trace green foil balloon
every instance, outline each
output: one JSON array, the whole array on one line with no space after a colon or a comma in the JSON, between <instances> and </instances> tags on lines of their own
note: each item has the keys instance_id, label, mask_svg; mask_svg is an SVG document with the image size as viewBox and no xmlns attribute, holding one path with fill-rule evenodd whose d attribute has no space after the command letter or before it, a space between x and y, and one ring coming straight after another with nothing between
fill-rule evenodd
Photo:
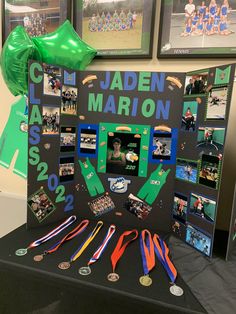
<instances>
[{"instance_id":1,"label":"green foil balloon","mask_svg":"<svg viewBox=\"0 0 236 314\"><path fill-rule=\"evenodd\" d=\"M67 67L74 70L81 70L85 69L87 65L89 65L97 53L96 50L88 45L83 41L80 38L69 21L67 20L53 32L48 34L33 38L32 39L37 46L42 56L42 61L48 64Z\"/></svg>"},{"instance_id":2,"label":"green foil balloon","mask_svg":"<svg viewBox=\"0 0 236 314\"><path fill-rule=\"evenodd\" d=\"M23 26L17 26L10 34L7 39L3 47L1 55L1 63L2 73L4 80L10 91L14 96L20 95L24 95L28 94L28 62L31 58L40 61L41 61L41 56L36 46L31 39L25 30Z\"/></svg>"}]
</instances>

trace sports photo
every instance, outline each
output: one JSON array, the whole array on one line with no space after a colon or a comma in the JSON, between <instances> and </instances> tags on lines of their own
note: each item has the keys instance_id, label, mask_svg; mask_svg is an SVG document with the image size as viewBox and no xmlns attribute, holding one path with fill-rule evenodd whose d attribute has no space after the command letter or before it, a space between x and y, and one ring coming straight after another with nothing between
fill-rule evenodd
<instances>
[{"instance_id":1,"label":"sports photo","mask_svg":"<svg viewBox=\"0 0 236 314\"><path fill-rule=\"evenodd\" d=\"M194 215L209 222L213 222L215 221L216 207L216 201L210 199L201 195L193 193L191 193L190 203L190 207L189 212Z\"/></svg>"},{"instance_id":2,"label":"sports photo","mask_svg":"<svg viewBox=\"0 0 236 314\"><path fill-rule=\"evenodd\" d=\"M69 127L63 126L61 127L60 138L60 151L63 152L73 152L75 149L76 130L76 128L74 127Z\"/></svg>"},{"instance_id":3,"label":"sports photo","mask_svg":"<svg viewBox=\"0 0 236 314\"><path fill-rule=\"evenodd\" d=\"M186 242L196 249L208 256L212 255L211 254L211 251L212 239L208 236L203 233L199 230L190 225L188 225L186 231Z\"/></svg>"},{"instance_id":4,"label":"sports photo","mask_svg":"<svg viewBox=\"0 0 236 314\"><path fill-rule=\"evenodd\" d=\"M112 199L108 193L105 193L105 194L99 197L88 203L89 206L95 217L98 217L114 209L115 209L115 205Z\"/></svg>"},{"instance_id":5,"label":"sports photo","mask_svg":"<svg viewBox=\"0 0 236 314\"><path fill-rule=\"evenodd\" d=\"M193 132L196 131L197 114L198 110L198 103L195 101L185 101L183 105L182 119L181 124L181 130L189 132Z\"/></svg>"},{"instance_id":6,"label":"sports photo","mask_svg":"<svg viewBox=\"0 0 236 314\"><path fill-rule=\"evenodd\" d=\"M173 214L173 218L184 224L185 224L187 216L188 198L185 196L181 194L177 193L175 193L174 196Z\"/></svg>"},{"instance_id":7,"label":"sports photo","mask_svg":"<svg viewBox=\"0 0 236 314\"><path fill-rule=\"evenodd\" d=\"M154 133L153 137L153 141L152 145L153 145L152 155L152 159L157 160L170 160L171 158L171 150L172 138L172 134L170 133L163 133L159 132L161 133Z\"/></svg>"},{"instance_id":8,"label":"sports photo","mask_svg":"<svg viewBox=\"0 0 236 314\"><path fill-rule=\"evenodd\" d=\"M44 93L45 95L56 96L60 96L61 94L61 69L58 67L53 66L44 64L43 68L44 72Z\"/></svg>"},{"instance_id":9,"label":"sports photo","mask_svg":"<svg viewBox=\"0 0 236 314\"><path fill-rule=\"evenodd\" d=\"M42 109L42 134L45 135L58 135L59 133L60 114L60 108L58 107L43 106Z\"/></svg>"},{"instance_id":10,"label":"sports photo","mask_svg":"<svg viewBox=\"0 0 236 314\"><path fill-rule=\"evenodd\" d=\"M198 129L197 146L199 149L204 150L209 150L222 151L223 149L225 137L225 128L205 127L199 127Z\"/></svg>"},{"instance_id":11,"label":"sports photo","mask_svg":"<svg viewBox=\"0 0 236 314\"><path fill-rule=\"evenodd\" d=\"M199 184L201 184L212 188L217 189L220 179L220 164L221 166L220 160L218 156L208 155L203 154L202 157L200 170L199 175Z\"/></svg>"},{"instance_id":12,"label":"sports photo","mask_svg":"<svg viewBox=\"0 0 236 314\"><path fill-rule=\"evenodd\" d=\"M131 134L110 132L108 133L107 146L106 172L109 173L119 174L126 175L138 176L139 165L140 153L140 149L141 135L137 134Z\"/></svg>"},{"instance_id":13,"label":"sports photo","mask_svg":"<svg viewBox=\"0 0 236 314\"><path fill-rule=\"evenodd\" d=\"M187 181L193 183L197 183L197 182L198 162L189 160L181 159L178 158L176 164L176 178L182 180Z\"/></svg>"},{"instance_id":14,"label":"sports photo","mask_svg":"<svg viewBox=\"0 0 236 314\"><path fill-rule=\"evenodd\" d=\"M59 172L60 182L65 182L72 181L74 178L74 157L61 157L60 160L59 168Z\"/></svg>"},{"instance_id":15,"label":"sports photo","mask_svg":"<svg viewBox=\"0 0 236 314\"><path fill-rule=\"evenodd\" d=\"M154 0L86 0L84 1L76 1L75 7L76 25L76 30L83 40L94 48L98 50L98 55L111 57L115 56L150 55L151 51L151 45L152 39L151 35L154 22Z\"/></svg>"},{"instance_id":16,"label":"sports photo","mask_svg":"<svg viewBox=\"0 0 236 314\"><path fill-rule=\"evenodd\" d=\"M4 24L5 28L4 40L8 36L11 31L18 25L22 25L30 36L33 37L44 35L48 33L52 32L62 23L68 18L70 14L68 4L68 2L64 0L55 0L41 1L23 0L19 1L11 0L1 0L4 2L5 22Z\"/></svg>"},{"instance_id":17,"label":"sports photo","mask_svg":"<svg viewBox=\"0 0 236 314\"><path fill-rule=\"evenodd\" d=\"M213 87L209 92L207 101L207 105L206 120L223 120L225 119L227 103L228 95L228 87L226 86L222 86L218 87Z\"/></svg>"},{"instance_id":18,"label":"sports photo","mask_svg":"<svg viewBox=\"0 0 236 314\"><path fill-rule=\"evenodd\" d=\"M146 218L150 213L152 209L147 203L133 195L134 194L129 194L128 198L124 204L124 208L137 217L137 218L142 220Z\"/></svg>"},{"instance_id":19,"label":"sports photo","mask_svg":"<svg viewBox=\"0 0 236 314\"><path fill-rule=\"evenodd\" d=\"M62 87L61 102L61 114L76 115L77 113L77 105L78 89L73 87L63 85Z\"/></svg>"},{"instance_id":20,"label":"sports photo","mask_svg":"<svg viewBox=\"0 0 236 314\"><path fill-rule=\"evenodd\" d=\"M80 139L80 149L79 147L80 153L85 154L91 155L92 154L96 154L97 140L97 130L93 129L85 129L81 128Z\"/></svg>"},{"instance_id":21,"label":"sports photo","mask_svg":"<svg viewBox=\"0 0 236 314\"><path fill-rule=\"evenodd\" d=\"M35 193L31 196L29 198L27 202L28 206L29 206L32 212L40 223L42 221L46 218L57 208L55 206L52 202L43 189L41 189Z\"/></svg>"},{"instance_id":22,"label":"sports photo","mask_svg":"<svg viewBox=\"0 0 236 314\"><path fill-rule=\"evenodd\" d=\"M236 30L236 0L208 0L204 1L198 0L180 0L176 1L163 0L162 5L163 13L161 23L161 37L159 49L159 54L163 56L168 55L176 56L185 55L183 56L193 55L197 57L204 55L212 57L223 54L230 56L235 54Z\"/></svg>"}]
</instances>

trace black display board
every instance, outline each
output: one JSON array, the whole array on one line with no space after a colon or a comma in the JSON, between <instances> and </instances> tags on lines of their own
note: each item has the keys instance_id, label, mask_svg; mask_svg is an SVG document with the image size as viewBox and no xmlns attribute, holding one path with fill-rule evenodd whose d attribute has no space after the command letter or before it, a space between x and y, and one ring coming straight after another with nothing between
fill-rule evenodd
<instances>
[{"instance_id":1,"label":"black display board","mask_svg":"<svg viewBox=\"0 0 236 314\"><path fill-rule=\"evenodd\" d=\"M223 159L224 147L235 69L234 65L222 66L188 73L88 71L78 72L32 61L29 66L29 162L28 185L28 211L27 224L28 228L51 223L72 214L91 219L97 218L112 223L167 232L171 230L188 243L208 256L212 255L212 248Z\"/></svg>"}]
</instances>

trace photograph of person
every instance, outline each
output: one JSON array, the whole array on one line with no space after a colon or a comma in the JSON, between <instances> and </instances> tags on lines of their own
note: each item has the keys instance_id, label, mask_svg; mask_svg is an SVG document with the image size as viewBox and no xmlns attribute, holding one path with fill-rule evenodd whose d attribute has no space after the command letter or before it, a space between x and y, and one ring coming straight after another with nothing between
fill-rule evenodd
<instances>
[{"instance_id":1,"label":"photograph of person","mask_svg":"<svg viewBox=\"0 0 236 314\"><path fill-rule=\"evenodd\" d=\"M206 221L213 222L215 221L216 205L216 201L210 199L201 195L193 193L191 193L190 203L190 207L189 212L194 215L202 219L205 219Z\"/></svg>"},{"instance_id":2,"label":"photograph of person","mask_svg":"<svg viewBox=\"0 0 236 314\"><path fill-rule=\"evenodd\" d=\"M198 164L197 161L194 161L182 159L177 158L176 169L176 178L182 180L194 183L197 183L197 168Z\"/></svg>"},{"instance_id":3,"label":"photograph of person","mask_svg":"<svg viewBox=\"0 0 236 314\"><path fill-rule=\"evenodd\" d=\"M61 69L58 67L44 64L46 65L43 66L44 72L44 93L45 95L56 96L61 96Z\"/></svg>"},{"instance_id":4,"label":"photograph of person","mask_svg":"<svg viewBox=\"0 0 236 314\"><path fill-rule=\"evenodd\" d=\"M186 242L201 252L208 256L210 256L211 252L211 248L212 240L209 236L205 235L204 233L190 225L188 225L186 231Z\"/></svg>"},{"instance_id":5,"label":"photograph of person","mask_svg":"<svg viewBox=\"0 0 236 314\"><path fill-rule=\"evenodd\" d=\"M107 158L106 161L106 173L112 173L124 175L129 175L138 176L139 164L140 147L141 135L137 134L116 133L110 132L108 134Z\"/></svg>"},{"instance_id":6,"label":"photograph of person","mask_svg":"<svg viewBox=\"0 0 236 314\"><path fill-rule=\"evenodd\" d=\"M184 224L185 224L187 216L188 198L185 196L178 193L175 193L174 196L173 216L174 218L175 219Z\"/></svg>"},{"instance_id":7,"label":"photograph of person","mask_svg":"<svg viewBox=\"0 0 236 314\"><path fill-rule=\"evenodd\" d=\"M173 55L180 56L180 54L201 56L205 54L211 58L215 55L224 53L230 55L235 53L233 41L234 43L236 39L236 0L208 0L204 1L198 0L183 0L173 1L163 0L162 3L163 14L161 24L161 37L159 49L159 55ZM223 52L221 49L225 48Z\"/></svg>"},{"instance_id":8,"label":"photograph of person","mask_svg":"<svg viewBox=\"0 0 236 314\"><path fill-rule=\"evenodd\" d=\"M28 202L27 200L28 205L35 216L38 220L40 222L43 220L56 209L56 208L43 189L40 189L40 190L30 197L29 196Z\"/></svg>"},{"instance_id":9,"label":"photograph of person","mask_svg":"<svg viewBox=\"0 0 236 314\"><path fill-rule=\"evenodd\" d=\"M23 26L29 35L29 36L34 37L40 36L55 31L58 26L63 23L66 19L70 17L69 6L69 1L61 0L34 1L30 0L22 0L18 1L12 0L2 0L3 4L4 11L5 17L4 30L4 34L3 39L6 39L9 34L16 26L21 25Z\"/></svg>"},{"instance_id":10,"label":"photograph of person","mask_svg":"<svg viewBox=\"0 0 236 314\"><path fill-rule=\"evenodd\" d=\"M224 120L226 115L227 102L228 98L228 87L226 86L218 86L220 87L214 86L209 92L207 102L207 107L206 120Z\"/></svg>"},{"instance_id":11,"label":"photograph of person","mask_svg":"<svg viewBox=\"0 0 236 314\"><path fill-rule=\"evenodd\" d=\"M77 113L77 101L78 89L73 87L63 85L62 87L61 102L61 114L76 115Z\"/></svg>"},{"instance_id":12,"label":"photograph of person","mask_svg":"<svg viewBox=\"0 0 236 314\"><path fill-rule=\"evenodd\" d=\"M222 151L224 146L225 132L225 128L205 127L199 127L198 129L197 146L195 146L205 150L207 149L209 150Z\"/></svg>"},{"instance_id":13,"label":"photograph of person","mask_svg":"<svg viewBox=\"0 0 236 314\"><path fill-rule=\"evenodd\" d=\"M190 132L194 132L196 129L197 114L198 108L198 103L195 101L191 101L189 102L184 102L183 107L182 117L181 126L181 130Z\"/></svg>"},{"instance_id":14,"label":"photograph of person","mask_svg":"<svg viewBox=\"0 0 236 314\"><path fill-rule=\"evenodd\" d=\"M42 134L45 135L58 135L59 133L60 114L60 109L59 107L55 107L43 106L42 109Z\"/></svg>"},{"instance_id":15,"label":"photograph of person","mask_svg":"<svg viewBox=\"0 0 236 314\"><path fill-rule=\"evenodd\" d=\"M187 73L185 83L185 92L184 94L185 96L190 95L199 95L204 94L206 93L208 76L208 72L194 72L190 73Z\"/></svg>"},{"instance_id":16,"label":"photograph of person","mask_svg":"<svg viewBox=\"0 0 236 314\"><path fill-rule=\"evenodd\" d=\"M203 153L202 158L201 166L199 174L199 184L200 184L213 188L217 190L220 179L220 160L218 156L208 155L204 154Z\"/></svg>"}]
</instances>

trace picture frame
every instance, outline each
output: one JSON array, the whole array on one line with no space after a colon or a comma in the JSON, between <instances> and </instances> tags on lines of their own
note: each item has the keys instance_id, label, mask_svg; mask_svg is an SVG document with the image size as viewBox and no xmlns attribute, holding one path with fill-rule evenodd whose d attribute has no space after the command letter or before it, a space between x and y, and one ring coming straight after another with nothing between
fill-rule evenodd
<instances>
[{"instance_id":1,"label":"picture frame","mask_svg":"<svg viewBox=\"0 0 236 314\"><path fill-rule=\"evenodd\" d=\"M74 0L74 27L81 38L88 44L98 50L97 58L114 59L120 58L127 59L137 58L146 59L152 59L154 25L156 4L156 0L138 0L134 2L133 0L109 0L105 1L89 0ZM133 6L135 2L135 9Z\"/></svg>"},{"instance_id":2,"label":"picture frame","mask_svg":"<svg viewBox=\"0 0 236 314\"><path fill-rule=\"evenodd\" d=\"M13 0L2 0L2 46L10 33L16 26L21 25L26 28L28 34L33 37L43 35L52 32L67 19L71 20L71 15L72 1L61 0L35 1L30 0L26 1L19 1L16 5Z\"/></svg>"},{"instance_id":3,"label":"picture frame","mask_svg":"<svg viewBox=\"0 0 236 314\"><path fill-rule=\"evenodd\" d=\"M229 5L224 5L222 0L215 0L216 8L213 1L209 0L205 1L205 7L200 0L180 0L176 1L170 0L161 0L161 6L157 55L159 59L178 58L236 58L236 47L231 45L236 42L236 29L234 21L236 21L236 0L227 1Z\"/></svg>"}]
</instances>

